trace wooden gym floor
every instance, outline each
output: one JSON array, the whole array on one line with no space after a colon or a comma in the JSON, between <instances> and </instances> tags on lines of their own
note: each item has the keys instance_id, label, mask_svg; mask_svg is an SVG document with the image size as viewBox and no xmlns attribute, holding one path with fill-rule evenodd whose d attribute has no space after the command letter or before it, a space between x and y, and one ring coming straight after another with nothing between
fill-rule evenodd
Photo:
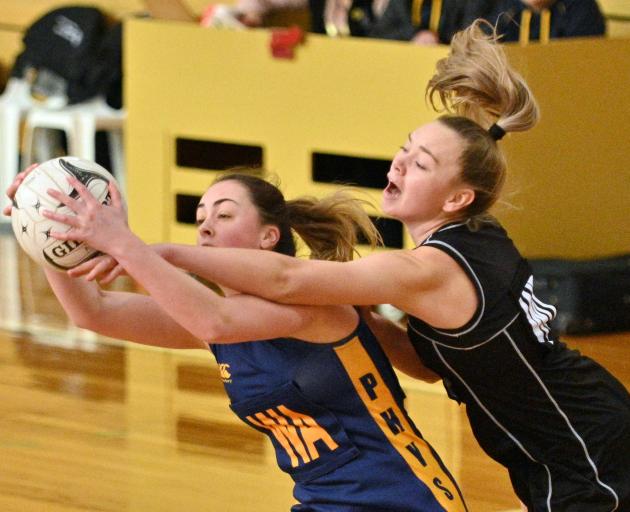
<instances>
[{"instance_id":1,"label":"wooden gym floor","mask_svg":"<svg viewBox=\"0 0 630 512\"><path fill-rule=\"evenodd\" d=\"M87 512L203 512L276 512L287 511L292 503L290 479L277 469L270 445L262 435L244 425L230 411L212 355L200 350L174 352L104 339L72 327L48 287L42 272L20 252L5 224L0 226L0 512ZM482 453L472 436L462 408L446 398L440 384L429 385L402 378L410 413L423 433L442 456L460 484L472 512L519 510L505 471ZM564 340L598 360L630 387L630 333Z\"/></svg>"}]
</instances>

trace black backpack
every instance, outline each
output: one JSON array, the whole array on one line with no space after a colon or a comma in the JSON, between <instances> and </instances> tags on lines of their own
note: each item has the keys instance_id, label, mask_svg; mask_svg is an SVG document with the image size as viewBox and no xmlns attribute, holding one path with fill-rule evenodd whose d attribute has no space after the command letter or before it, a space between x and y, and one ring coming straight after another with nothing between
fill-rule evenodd
<instances>
[{"instance_id":1,"label":"black backpack","mask_svg":"<svg viewBox=\"0 0 630 512\"><path fill-rule=\"evenodd\" d=\"M28 79L31 83L31 92L37 99L55 98L60 105L79 103L100 94L109 97L112 93L109 88L120 88L121 80L121 33L120 26L108 27L106 16L98 8L78 6L56 8L35 21L27 30L23 38L24 50L17 58L11 75ZM117 103L121 103L120 93L114 95L118 97ZM118 47L111 50L112 43ZM111 105L120 108L121 104Z\"/></svg>"}]
</instances>

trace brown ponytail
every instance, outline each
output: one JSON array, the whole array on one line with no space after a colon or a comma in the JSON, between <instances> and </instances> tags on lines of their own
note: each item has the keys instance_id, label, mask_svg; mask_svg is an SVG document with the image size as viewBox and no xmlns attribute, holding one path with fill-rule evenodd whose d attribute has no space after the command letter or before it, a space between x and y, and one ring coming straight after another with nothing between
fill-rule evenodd
<instances>
[{"instance_id":1,"label":"brown ponytail","mask_svg":"<svg viewBox=\"0 0 630 512\"><path fill-rule=\"evenodd\" d=\"M359 238L373 247L380 243L380 235L364 209L368 202L354 197L343 189L321 199L310 197L303 197L286 202L281 191L273 184L259 177L239 172L222 175L214 183L230 180L235 180L247 189L253 203L256 207L263 223L277 226L280 231L280 238L273 251L289 255L296 255L296 244L293 234L297 233L311 251L311 258L341 261L352 260Z\"/></svg>"},{"instance_id":2,"label":"brown ponytail","mask_svg":"<svg viewBox=\"0 0 630 512\"><path fill-rule=\"evenodd\" d=\"M340 261L348 261L352 259L360 236L373 248L380 240L380 235L363 208L366 202L356 198L342 190L321 199L310 197L303 197L287 202L287 210L290 221L290 225L311 250L311 258Z\"/></svg>"}]
</instances>

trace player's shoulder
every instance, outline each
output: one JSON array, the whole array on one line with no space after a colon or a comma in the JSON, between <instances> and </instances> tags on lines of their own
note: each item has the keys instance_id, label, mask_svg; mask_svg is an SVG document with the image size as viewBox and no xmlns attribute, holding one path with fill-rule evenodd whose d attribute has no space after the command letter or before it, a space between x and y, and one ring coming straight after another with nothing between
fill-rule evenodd
<instances>
[{"instance_id":1,"label":"player's shoulder","mask_svg":"<svg viewBox=\"0 0 630 512\"><path fill-rule=\"evenodd\" d=\"M509 240L507 233L501 224L493 217L455 222L444 225L437 230L425 239L420 245L447 245L455 247L478 246L484 246L489 243L493 242L503 242Z\"/></svg>"}]
</instances>

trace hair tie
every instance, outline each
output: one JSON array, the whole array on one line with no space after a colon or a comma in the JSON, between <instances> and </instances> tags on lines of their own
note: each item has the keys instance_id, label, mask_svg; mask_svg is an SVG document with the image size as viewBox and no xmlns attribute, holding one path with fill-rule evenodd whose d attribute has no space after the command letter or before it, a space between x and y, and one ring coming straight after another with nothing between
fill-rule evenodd
<instances>
[{"instance_id":1,"label":"hair tie","mask_svg":"<svg viewBox=\"0 0 630 512\"><path fill-rule=\"evenodd\" d=\"M497 141L503 138L506 133L506 131L498 125L496 123L492 124L488 130L489 135L496 141Z\"/></svg>"}]
</instances>

